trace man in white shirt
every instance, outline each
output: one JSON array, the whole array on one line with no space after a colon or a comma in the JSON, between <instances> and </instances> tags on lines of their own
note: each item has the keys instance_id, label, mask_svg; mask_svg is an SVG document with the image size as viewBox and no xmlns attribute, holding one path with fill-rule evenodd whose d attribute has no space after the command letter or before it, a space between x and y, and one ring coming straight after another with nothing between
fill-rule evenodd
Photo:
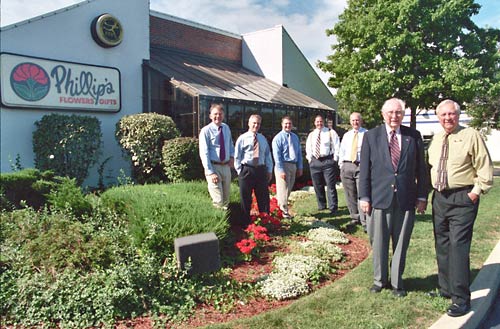
<instances>
[{"instance_id":1,"label":"man in white shirt","mask_svg":"<svg viewBox=\"0 0 500 329\"><path fill-rule=\"evenodd\" d=\"M351 220L349 224L353 226L361 224L366 232L366 218L364 213L360 210L358 198L360 152L364 134L367 130L362 127L362 118L360 113L355 112L350 115L350 122L352 129L345 133L341 141L339 157L340 175Z\"/></svg>"},{"instance_id":2,"label":"man in white shirt","mask_svg":"<svg viewBox=\"0 0 500 329\"><path fill-rule=\"evenodd\" d=\"M336 182L338 171L338 164L340 140L338 135L335 130L324 127L324 118L319 114L315 119L314 124L316 128L309 134L306 143L306 157L309 162L311 176L317 200L318 210L322 210L327 209L327 205L332 215L336 214L338 207L338 201L336 187ZM325 185L328 189L327 194L325 192Z\"/></svg>"}]
</instances>

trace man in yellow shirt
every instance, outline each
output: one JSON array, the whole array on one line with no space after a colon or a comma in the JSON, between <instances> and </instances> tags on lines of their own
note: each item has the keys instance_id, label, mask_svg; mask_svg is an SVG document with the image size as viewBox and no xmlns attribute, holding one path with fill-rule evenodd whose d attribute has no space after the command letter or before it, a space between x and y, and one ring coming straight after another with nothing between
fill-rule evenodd
<instances>
[{"instance_id":1,"label":"man in yellow shirt","mask_svg":"<svg viewBox=\"0 0 500 329\"><path fill-rule=\"evenodd\" d=\"M480 194L485 193L493 186L493 166L490 156L483 140L478 132L472 128L466 128L459 125L460 106L452 100L444 100L436 107L436 113L444 131L435 135L428 149L431 178L434 191L432 200L435 243L438 271L439 294L444 297L451 298L452 303L447 312L448 316L457 317L467 314L470 310L470 263L469 256L474 224L478 210Z\"/></svg>"}]
</instances>

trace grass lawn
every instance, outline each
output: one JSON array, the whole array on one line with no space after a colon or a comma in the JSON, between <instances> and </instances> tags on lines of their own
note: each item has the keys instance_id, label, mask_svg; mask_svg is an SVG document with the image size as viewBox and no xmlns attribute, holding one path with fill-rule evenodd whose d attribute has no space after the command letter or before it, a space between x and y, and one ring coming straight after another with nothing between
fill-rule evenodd
<instances>
[{"instance_id":1,"label":"grass lawn","mask_svg":"<svg viewBox=\"0 0 500 329\"><path fill-rule=\"evenodd\" d=\"M437 287L437 267L435 259L434 240L432 230L431 208L429 204L426 215L418 215L408 253L404 276L405 286L409 293L406 298L394 298L390 290L385 290L378 294L370 294L369 289L372 284L372 269L370 257L338 281L294 302L286 307L267 312L254 317L239 320L225 324L209 326L209 328L368 328L427 328L443 314L448 306L449 301L441 298L431 299L425 293ZM477 220L475 225L471 256L471 266L473 279L477 274L483 263L500 239L500 179L495 177L495 186L487 195L482 196ZM327 221L329 217L326 212L317 213L315 197L312 196L304 200L299 201L293 206L296 212L303 215L311 215ZM340 216L328 221L342 228L349 220L342 190L339 190ZM346 232L367 238L359 227L355 232Z\"/></svg>"}]
</instances>

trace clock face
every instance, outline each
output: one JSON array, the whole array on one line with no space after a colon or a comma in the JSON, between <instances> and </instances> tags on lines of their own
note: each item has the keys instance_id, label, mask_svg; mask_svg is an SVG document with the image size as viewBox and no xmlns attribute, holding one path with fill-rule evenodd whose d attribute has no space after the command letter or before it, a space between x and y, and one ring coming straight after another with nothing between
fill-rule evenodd
<instances>
[{"instance_id":1,"label":"clock face","mask_svg":"<svg viewBox=\"0 0 500 329\"><path fill-rule=\"evenodd\" d=\"M94 19L91 25L91 29L92 35L95 41L101 46L106 48L118 46L122 42L123 38L123 29L121 24L117 18L111 15L106 13L98 16Z\"/></svg>"}]
</instances>

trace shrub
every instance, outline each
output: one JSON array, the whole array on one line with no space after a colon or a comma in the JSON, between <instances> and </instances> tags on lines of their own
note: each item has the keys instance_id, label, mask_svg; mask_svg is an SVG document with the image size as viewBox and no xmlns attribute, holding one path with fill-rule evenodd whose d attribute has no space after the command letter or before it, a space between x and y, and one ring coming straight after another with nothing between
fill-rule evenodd
<instances>
[{"instance_id":1,"label":"shrub","mask_svg":"<svg viewBox=\"0 0 500 329\"><path fill-rule=\"evenodd\" d=\"M158 182L164 180L164 175L161 167L162 155L162 148L165 141L181 135L174 122L170 117L154 113L142 113L122 117L116 125L116 137L118 142L131 157L134 170L135 177L139 183L150 182Z\"/></svg>"},{"instance_id":2,"label":"shrub","mask_svg":"<svg viewBox=\"0 0 500 329\"><path fill-rule=\"evenodd\" d=\"M58 184L51 190L47 197L49 205L51 210L60 211L66 211L71 213L78 218L81 218L85 215L90 215L92 210L92 205L86 198L77 184L75 179L71 179L67 177L59 177L57 180Z\"/></svg>"},{"instance_id":3,"label":"shrub","mask_svg":"<svg viewBox=\"0 0 500 329\"><path fill-rule=\"evenodd\" d=\"M102 140L102 135L100 125L100 121L95 117L72 115L51 114L43 116L41 120L35 122L36 129L33 134L33 149L35 156L35 167L41 170L53 170L56 175L75 178L80 185L88 175L90 167L96 163L100 155Z\"/></svg>"},{"instance_id":4,"label":"shrub","mask_svg":"<svg viewBox=\"0 0 500 329\"><path fill-rule=\"evenodd\" d=\"M168 179L173 182L189 181L204 178L204 170L199 155L199 146L198 139L187 137L181 137L165 141L162 151L163 157L163 169Z\"/></svg>"},{"instance_id":5,"label":"shrub","mask_svg":"<svg viewBox=\"0 0 500 329\"><path fill-rule=\"evenodd\" d=\"M134 241L135 246L147 250L161 258L173 251L173 242L175 238L206 232L214 232L221 239L226 235L228 228L227 213L213 207L204 182L190 182L181 184L157 185L140 185L115 187L106 191L100 196L104 205L120 213L126 214L130 222L129 229Z\"/></svg>"},{"instance_id":6,"label":"shrub","mask_svg":"<svg viewBox=\"0 0 500 329\"><path fill-rule=\"evenodd\" d=\"M94 268L106 268L122 254L122 250L126 250L127 242L122 236L126 234L116 230L100 230L91 223L83 223L79 221L71 214L62 212L50 212L46 210L36 211L28 208L7 213L3 211L1 215L2 241L2 249L1 262L7 264L12 268L19 270L25 268L49 273L53 275L63 272L68 269L87 270Z\"/></svg>"},{"instance_id":7,"label":"shrub","mask_svg":"<svg viewBox=\"0 0 500 329\"><path fill-rule=\"evenodd\" d=\"M0 179L1 201L2 209L21 208L23 204L37 209L43 206L46 202L46 195L56 184L54 174L52 171L48 171L42 172L36 169L29 168L20 171L9 173L4 173L0 174Z\"/></svg>"}]
</instances>

